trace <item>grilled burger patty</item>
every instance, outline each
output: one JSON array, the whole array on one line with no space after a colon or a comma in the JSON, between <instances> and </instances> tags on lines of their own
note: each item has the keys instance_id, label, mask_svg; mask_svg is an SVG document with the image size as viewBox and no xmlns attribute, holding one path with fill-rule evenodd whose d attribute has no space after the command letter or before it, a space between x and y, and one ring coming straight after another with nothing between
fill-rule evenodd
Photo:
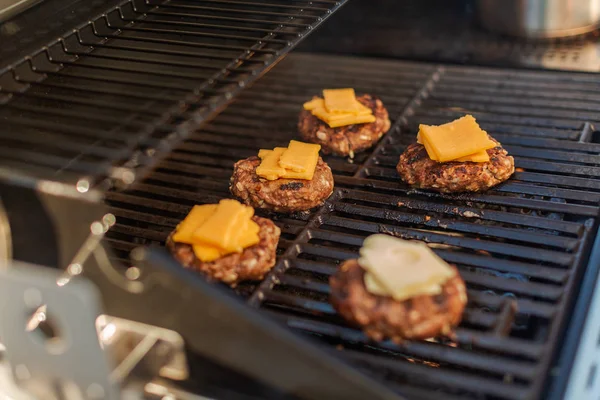
<instances>
[{"instance_id":1,"label":"grilled burger patty","mask_svg":"<svg viewBox=\"0 0 600 400\"><path fill-rule=\"evenodd\" d=\"M496 142L497 146L487 151L490 158L489 162L480 163L472 162L452 162L440 163L430 159L424 146L417 143L410 144L400 157L396 168L403 181L410 185L418 188L429 189L447 193L454 192L475 192L484 191L508 179L514 172L514 160L499 143L490 137L490 139Z\"/></svg>"},{"instance_id":2,"label":"grilled burger patty","mask_svg":"<svg viewBox=\"0 0 600 400\"><path fill-rule=\"evenodd\" d=\"M365 150L373 146L390 128L390 122L388 113L380 99L368 94L360 96L356 99L364 105L371 109L377 121L370 123L351 125L334 128L330 128L327 123L312 115L310 111L304 110L300 113L298 127L300 135L304 141L320 144L324 154L328 154L332 153L337 155L353 157L355 153Z\"/></svg>"},{"instance_id":3,"label":"grilled burger patty","mask_svg":"<svg viewBox=\"0 0 600 400\"><path fill-rule=\"evenodd\" d=\"M256 173L256 169L262 161L257 157L250 158L238 161L234 166L234 171L230 181L230 192L247 205L261 209L267 209L278 212L292 212L309 210L322 204L332 194L334 185L333 176L330 168L320 157L314 173L313 179L309 180L293 179L279 179L270 181L259 177Z\"/></svg>"},{"instance_id":4,"label":"grilled burger patty","mask_svg":"<svg viewBox=\"0 0 600 400\"><path fill-rule=\"evenodd\" d=\"M356 259L345 261L330 279L331 292L330 299L333 306L345 319L361 327L367 336L374 340L379 341L389 338L396 342L400 342L405 339L425 339L441 335L447 335L460 323L463 311L467 301L465 285L457 270L455 276L447 281L442 287L442 292L437 295L421 295L402 301L395 300L391 297L375 295L368 292L364 282L365 271L358 263Z\"/></svg>"},{"instance_id":5,"label":"grilled burger patty","mask_svg":"<svg viewBox=\"0 0 600 400\"><path fill-rule=\"evenodd\" d=\"M173 232L167 239L166 246L172 254L183 266L202 272L211 280L221 281L233 286L240 282L248 280L261 280L268 271L275 265L276 257L276 250L281 231L271 220L255 216L251 219L259 225L259 243L245 249L240 253L233 253L211 262L203 262L197 258L191 245L182 243L177 243L172 240Z\"/></svg>"}]
</instances>

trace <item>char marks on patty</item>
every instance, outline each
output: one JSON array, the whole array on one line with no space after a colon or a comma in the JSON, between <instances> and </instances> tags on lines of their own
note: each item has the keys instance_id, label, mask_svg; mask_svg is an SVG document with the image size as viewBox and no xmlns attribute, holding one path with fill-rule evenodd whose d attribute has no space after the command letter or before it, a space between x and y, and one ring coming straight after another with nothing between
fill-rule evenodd
<instances>
[{"instance_id":1,"label":"char marks on patty","mask_svg":"<svg viewBox=\"0 0 600 400\"><path fill-rule=\"evenodd\" d=\"M288 179L282 178L270 181L259 177L256 173L256 169L260 164L261 160L257 157L250 158L238 161L234 166L234 171L230 181L230 192L244 203L258 209L265 209L277 212L283 212L287 213L299 211L306 211L319 206L332 194L334 186L333 176L330 167L319 157L312 180Z\"/></svg>"},{"instance_id":2,"label":"char marks on patty","mask_svg":"<svg viewBox=\"0 0 600 400\"><path fill-rule=\"evenodd\" d=\"M514 172L514 160L499 143L490 137L490 139L497 143L497 146L487 151L491 161L482 163L470 162L448 162L440 163L430 159L424 146L418 143L414 143L408 146L401 156L396 168L403 181L414 187L433 190L446 193L459 192L475 192L484 191L508 179Z\"/></svg>"}]
</instances>

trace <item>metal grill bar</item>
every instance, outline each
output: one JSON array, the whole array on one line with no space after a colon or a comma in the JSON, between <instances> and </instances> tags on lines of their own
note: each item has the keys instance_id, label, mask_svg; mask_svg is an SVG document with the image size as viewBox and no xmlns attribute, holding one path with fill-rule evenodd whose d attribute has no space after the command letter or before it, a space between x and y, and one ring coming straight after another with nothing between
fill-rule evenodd
<instances>
[{"instance_id":1,"label":"metal grill bar","mask_svg":"<svg viewBox=\"0 0 600 400\"><path fill-rule=\"evenodd\" d=\"M210 0L209 3L218 4L225 4L229 5L231 4L248 6L265 7L272 7L284 9L306 10L317 11L327 11L327 8L319 7L305 6L291 5L272 3L265 3L251 2L241 1L219 0Z\"/></svg>"},{"instance_id":2,"label":"metal grill bar","mask_svg":"<svg viewBox=\"0 0 600 400\"><path fill-rule=\"evenodd\" d=\"M72 34L58 39L16 64L0 70L0 114L5 122L4 131L0 136L0 147L18 146L6 161L38 165L26 170L38 172L49 169L43 176L54 176L53 180L75 182L83 176L94 185L107 177L118 179L113 174L114 169L126 165L130 176L140 177L175 144L215 114L272 66L342 5L346 1L326 2L297 1L292 3L273 1L265 3L239 0L232 2L203 0L167 1L128 0L77 28ZM40 137L46 132L64 139L52 145ZM75 145L59 146L64 141L86 143L79 154ZM105 152L117 142L124 143L119 152ZM10 135L19 136L18 140L10 140ZM139 152L145 152L145 157L138 157Z\"/></svg>"},{"instance_id":3,"label":"metal grill bar","mask_svg":"<svg viewBox=\"0 0 600 400\"><path fill-rule=\"evenodd\" d=\"M586 255L597 228L600 196L598 145L579 141L587 119L586 102L565 100L564 109L580 110L582 120L557 116L555 102L540 101L531 106L540 117L526 118L493 108L481 114L463 105L472 103L468 93L503 82L528 81L577 86L587 81L588 75L518 72L297 54L289 57L201 131L193 133L183 145L175 149L135 191L106 193L118 223L108 239L120 260L127 260L128 252L142 244L161 244L194 203L214 202L228 195L228 181L234 161L256 154L257 149L283 145L296 136L296 120L302 102L328 86L347 86L380 96L390 112L393 128L373 151L357 155L353 163L334 157L326 157L335 175L336 191L326 206L309 215L278 217L274 222L283 229L276 266L260 284L242 284L234 290L247 301L293 329L337 348L339 356L366 372L385 380L388 386L412 398L442 399L457 398L508 399L539 398L564 319L566 303L577 292L574 285L584 268ZM372 343L358 330L347 325L330 306L328 279L344 259L355 258L365 236L379 231L424 240L444 259L457 265L468 286L469 303L455 341L409 342L399 346L390 342ZM473 195L444 195L411 189L401 183L394 169L400 152L414 140L417 124L427 119L438 124L462 112L476 113L482 124L512 152L520 169L509 182L485 193ZM543 84L513 93L522 103L545 96L548 88ZM434 100L440 86L454 103L440 104ZM449 91L447 83L469 74L476 78L472 84L466 79ZM477 98L481 108L486 108L485 98ZM511 91L506 87L505 101L510 100ZM461 110L445 110L452 105Z\"/></svg>"},{"instance_id":4,"label":"metal grill bar","mask_svg":"<svg viewBox=\"0 0 600 400\"><path fill-rule=\"evenodd\" d=\"M212 7L170 3L161 5L163 8L178 8L190 10L213 11L218 12L244 14L267 16L283 17L295 19L316 19L320 17L311 15L306 15L300 12L296 13L271 12L267 11L249 10L242 8L228 8ZM249 3L241 2L241 4L247 5ZM301 10L308 10L304 6ZM235 4L234 2L229 4Z\"/></svg>"},{"instance_id":5,"label":"metal grill bar","mask_svg":"<svg viewBox=\"0 0 600 400\"><path fill-rule=\"evenodd\" d=\"M254 23L266 24L275 25L279 25L287 27L306 28L310 25L308 24L298 23L284 22L278 21L276 22L262 19L248 18L240 18L225 16L206 15L202 15L201 18L207 20L229 21L233 22ZM176 12L163 12L149 11L146 13L153 15L171 16L178 17L190 17L191 15L186 13Z\"/></svg>"}]
</instances>

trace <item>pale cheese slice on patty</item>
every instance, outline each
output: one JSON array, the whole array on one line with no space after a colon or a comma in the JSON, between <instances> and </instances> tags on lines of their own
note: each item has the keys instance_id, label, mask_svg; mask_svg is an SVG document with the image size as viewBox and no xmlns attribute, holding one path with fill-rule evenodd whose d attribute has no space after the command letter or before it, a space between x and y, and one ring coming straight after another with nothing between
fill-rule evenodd
<instances>
[{"instance_id":1,"label":"pale cheese slice on patty","mask_svg":"<svg viewBox=\"0 0 600 400\"><path fill-rule=\"evenodd\" d=\"M434 253L428 246L421 242L409 241L382 234L376 234L366 238L360 251L359 265L366 270L364 281L368 292L376 295L389 296L398 301L402 301L420 295L435 295L441 293L442 285L455 275L456 271Z\"/></svg>"}]
</instances>

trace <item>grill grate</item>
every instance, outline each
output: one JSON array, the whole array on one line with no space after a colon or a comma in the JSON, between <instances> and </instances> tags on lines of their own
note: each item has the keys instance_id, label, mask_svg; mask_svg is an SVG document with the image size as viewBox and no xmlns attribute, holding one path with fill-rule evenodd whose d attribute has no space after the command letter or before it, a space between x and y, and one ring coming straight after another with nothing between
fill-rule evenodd
<instances>
[{"instance_id":1,"label":"grill grate","mask_svg":"<svg viewBox=\"0 0 600 400\"><path fill-rule=\"evenodd\" d=\"M3 128L0 132L0 166L20 170L39 178L75 183L88 187L108 176L123 184L130 184L158 158L193 129L214 115L247 86L263 74L344 2L327 0L311 1L295 0L290 2L257 0L250 1L188 0L128 0L19 62L0 72L0 118Z\"/></svg>"},{"instance_id":2,"label":"grill grate","mask_svg":"<svg viewBox=\"0 0 600 400\"><path fill-rule=\"evenodd\" d=\"M390 112L393 128L372 152L358 154L353 163L334 157L326 158L334 172L337 190L326 206L311 215L278 216L275 221L283 230L277 266L262 283L242 285L235 290L251 304L293 328L338 349L340 356L411 398L442 399L462 398L509 399L540 398L569 304L575 292L597 224L600 196L600 145L587 142L591 124L595 123L589 75L458 67L294 53L215 119L172 152L148 178L128 192L107 192L107 199L118 222L107 239L118 259L127 263L128 252L140 244L161 244L194 203L213 202L227 195L233 161L256 154L257 149L282 145L295 136L297 116L301 103L325 87L354 87L357 91L378 94ZM442 258L457 264L468 286L469 303L455 342L412 342L399 346L391 343L375 344L339 318L328 301L328 279L342 260L355 257L364 237L377 231L427 241ZM441 123L467 112L471 113L514 154L518 171L510 181L483 194L449 196L411 189L400 182L394 170L398 154L413 140L418 122ZM558 87L568 100L554 101Z\"/></svg>"}]
</instances>

